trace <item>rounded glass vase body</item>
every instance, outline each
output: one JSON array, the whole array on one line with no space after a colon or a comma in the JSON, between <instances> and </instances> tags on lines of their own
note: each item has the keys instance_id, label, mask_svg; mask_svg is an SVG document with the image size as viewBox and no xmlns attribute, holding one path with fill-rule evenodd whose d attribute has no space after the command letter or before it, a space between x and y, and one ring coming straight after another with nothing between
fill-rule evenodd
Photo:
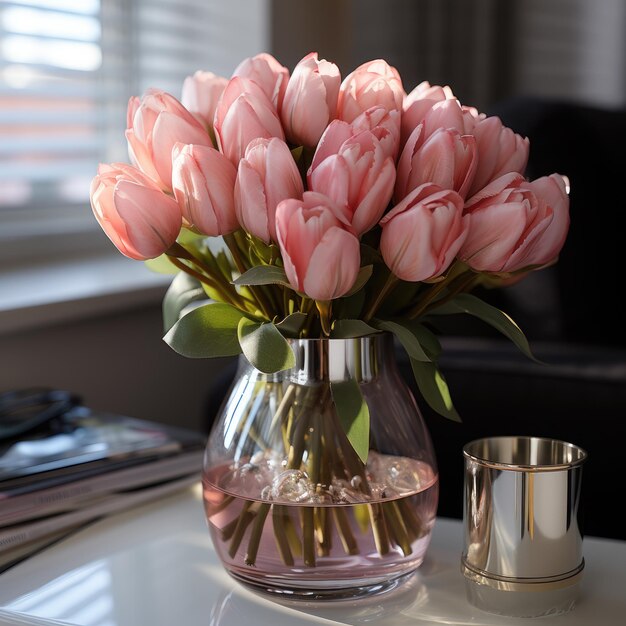
<instances>
[{"instance_id":1,"label":"rounded glass vase body","mask_svg":"<svg viewBox=\"0 0 626 626\"><path fill-rule=\"evenodd\" d=\"M298 598L345 598L388 590L398 585L420 566L429 543L438 505L438 476L432 442L414 399L396 365L392 336L383 334L353 339L307 339L289 340L297 361L294 368L273 374L262 374L241 357L235 380L212 429L204 458L203 483L205 512L213 544L229 575L257 589ZM360 441L356 431L364 428L362 397L369 411L369 449L365 464L350 441Z\"/></svg>"}]
</instances>

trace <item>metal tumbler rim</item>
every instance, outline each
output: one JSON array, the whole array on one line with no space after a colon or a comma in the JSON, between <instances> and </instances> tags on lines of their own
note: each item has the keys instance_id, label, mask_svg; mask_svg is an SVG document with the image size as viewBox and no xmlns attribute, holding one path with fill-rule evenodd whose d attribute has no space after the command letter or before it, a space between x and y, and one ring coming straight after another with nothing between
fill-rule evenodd
<instances>
[{"instance_id":1,"label":"metal tumbler rim","mask_svg":"<svg viewBox=\"0 0 626 626\"><path fill-rule=\"evenodd\" d=\"M583 464L587 458L588 454L584 449L577 445L569 442L553 438L521 435L508 435L504 436L493 436L474 439L463 446L463 456L483 466L498 469L504 469L512 471L535 472L564 471ZM539 454L534 462L516 462L512 460L500 460L497 449L494 455L494 446L504 447L515 442L527 444L526 450L531 449L537 450L542 447L550 446L560 448L562 459L558 460L539 460ZM567 450L569 455L564 454Z\"/></svg>"}]
</instances>

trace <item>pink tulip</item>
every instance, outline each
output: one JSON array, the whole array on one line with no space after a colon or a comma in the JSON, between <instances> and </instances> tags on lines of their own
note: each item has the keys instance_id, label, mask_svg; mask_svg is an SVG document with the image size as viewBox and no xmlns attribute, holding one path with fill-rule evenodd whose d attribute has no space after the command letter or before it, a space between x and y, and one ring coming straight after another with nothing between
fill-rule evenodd
<instances>
[{"instance_id":1,"label":"pink tulip","mask_svg":"<svg viewBox=\"0 0 626 626\"><path fill-rule=\"evenodd\" d=\"M463 200L456 192L443 189L431 183L427 183L415 189L386 215L380 222L382 229L380 247L383 258L393 274L403 280L413 282L428 280L439 276L446 271L455 258L467 234L469 218L463 215Z\"/></svg>"},{"instance_id":2,"label":"pink tulip","mask_svg":"<svg viewBox=\"0 0 626 626\"><path fill-rule=\"evenodd\" d=\"M420 134L424 128L421 123L416 129L405 146L398 162L395 196L396 201L400 201L414 189L427 182L433 183L445 189L457 191L464 199L472 182L477 165L477 159L475 141L471 135L461 135L457 130L440 128L431 134L427 140L422 143Z\"/></svg>"},{"instance_id":3,"label":"pink tulip","mask_svg":"<svg viewBox=\"0 0 626 626\"><path fill-rule=\"evenodd\" d=\"M236 169L226 157L212 147L204 146L176 144L173 151L173 165L172 184L175 196L186 223L200 232L210 236L218 236L230 233L239 227L234 208L234 189Z\"/></svg>"},{"instance_id":4,"label":"pink tulip","mask_svg":"<svg viewBox=\"0 0 626 626\"><path fill-rule=\"evenodd\" d=\"M261 53L255 56L245 59L237 66L231 77L242 77L253 80L262 90L273 105L276 111L280 112L289 78L289 72L287 68L283 66L271 55L267 53Z\"/></svg>"},{"instance_id":5,"label":"pink tulip","mask_svg":"<svg viewBox=\"0 0 626 626\"><path fill-rule=\"evenodd\" d=\"M345 141L336 154L332 154L311 169L309 176L309 189L325 194L336 203L348 210L352 227L358 236L375 226L386 209L391 198L396 172L393 159L386 155L379 141L371 131L363 131Z\"/></svg>"},{"instance_id":6,"label":"pink tulip","mask_svg":"<svg viewBox=\"0 0 626 626\"><path fill-rule=\"evenodd\" d=\"M292 155L286 143L278 138L254 140L249 144L245 154L245 158L240 160L235 187L235 200L236 214L240 224L250 233L268 243L277 241L275 212L279 202L287 198L300 199L304 191L302 179Z\"/></svg>"},{"instance_id":7,"label":"pink tulip","mask_svg":"<svg viewBox=\"0 0 626 626\"><path fill-rule=\"evenodd\" d=\"M127 113L127 126L126 135L131 161L158 184L163 190L171 190L172 158L172 148L177 142L212 146L211 138L200 122L175 98L166 92L152 89L146 92L142 98L132 97L129 102Z\"/></svg>"},{"instance_id":8,"label":"pink tulip","mask_svg":"<svg viewBox=\"0 0 626 626\"><path fill-rule=\"evenodd\" d=\"M277 235L286 273L290 283L294 289L316 300L325 301L340 297L348 292L354 284L359 270L360 260L360 247L358 238L352 233L341 211L332 201L321 194L306 191L301 200L291 199L283 200L278 206L276 212Z\"/></svg>"},{"instance_id":9,"label":"pink tulip","mask_svg":"<svg viewBox=\"0 0 626 626\"><path fill-rule=\"evenodd\" d=\"M281 112L281 117L287 138L294 144L311 147L316 145L329 122L335 117L339 87L341 78L337 66L325 60L319 61L317 53L313 52L303 58L295 67L287 86Z\"/></svg>"},{"instance_id":10,"label":"pink tulip","mask_svg":"<svg viewBox=\"0 0 626 626\"><path fill-rule=\"evenodd\" d=\"M498 117L492 116L477 121L471 132L476 139L478 158L478 164L475 177L470 190L470 196L474 194L494 180L505 174L513 172L523 174L527 164L529 153L529 140L522 137L503 125Z\"/></svg>"},{"instance_id":11,"label":"pink tulip","mask_svg":"<svg viewBox=\"0 0 626 626\"><path fill-rule=\"evenodd\" d=\"M383 60L375 60L362 64L344 79L340 87L338 100L337 117L350 123L363 112L375 106L383 106L387 111L396 110L401 111L405 94L400 75L396 69L390 66Z\"/></svg>"},{"instance_id":12,"label":"pink tulip","mask_svg":"<svg viewBox=\"0 0 626 626\"><path fill-rule=\"evenodd\" d=\"M212 129L216 106L228 82L228 79L214 74L207 71L197 71L192 76L188 76L184 81L182 89L181 102L186 108L200 119L208 129Z\"/></svg>"},{"instance_id":13,"label":"pink tulip","mask_svg":"<svg viewBox=\"0 0 626 626\"><path fill-rule=\"evenodd\" d=\"M404 143L419 124L423 122L426 115L433 107L437 103L456 98L448 86L443 87L436 85L431 85L429 82L425 81L416 86L406 97L403 102L402 117L402 138Z\"/></svg>"},{"instance_id":14,"label":"pink tulip","mask_svg":"<svg viewBox=\"0 0 626 626\"><path fill-rule=\"evenodd\" d=\"M532 181L528 185L538 198L546 204L552 211L553 217L551 222L541 237L540 242L536 249L532 251L534 256L534 265L543 265L553 262L558 256L566 240L570 224L569 205L569 197L563 176L555 174Z\"/></svg>"},{"instance_id":15,"label":"pink tulip","mask_svg":"<svg viewBox=\"0 0 626 626\"><path fill-rule=\"evenodd\" d=\"M358 134L359 131L367 130L372 132L379 141L386 155L391 156L395 162L397 158L400 145L400 129L401 113L397 110L393 110L389 111L381 106L376 106L368 109L355 118L351 125L353 130L353 134Z\"/></svg>"},{"instance_id":16,"label":"pink tulip","mask_svg":"<svg viewBox=\"0 0 626 626\"><path fill-rule=\"evenodd\" d=\"M274 107L261 88L253 81L245 78L237 77L230 80L223 93L215 113L214 126L217 142L221 152L236 166L244 156L247 146L253 139L277 137L284 139L283 129Z\"/></svg>"},{"instance_id":17,"label":"pink tulip","mask_svg":"<svg viewBox=\"0 0 626 626\"><path fill-rule=\"evenodd\" d=\"M176 240L182 224L181 212L175 200L163 192L154 181L137 169L124 163L114 163L110 165L100 164L97 174L91 182L90 195L92 209L98 222L106 234L123 255L133 259L142 260L157 257L166 251Z\"/></svg>"},{"instance_id":18,"label":"pink tulip","mask_svg":"<svg viewBox=\"0 0 626 626\"><path fill-rule=\"evenodd\" d=\"M474 107L462 105L462 109L464 124L464 134L473 134L474 129L476 125L487 117L485 113L481 113Z\"/></svg>"},{"instance_id":19,"label":"pink tulip","mask_svg":"<svg viewBox=\"0 0 626 626\"><path fill-rule=\"evenodd\" d=\"M510 173L499 178L488 185L466 203L466 209L470 217L469 233L459 255L474 270L507 273L547 264L555 259L564 243L569 225L569 202L562 178L556 175L529 183L520 174Z\"/></svg>"},{"instance_id":20,"label":"pink tulip","mask_svg":"<svg viewBox=\"0 0 626 626\"><path fill-rule=\"evenodd\" d=\"M325 159L338 153L342 145L356 134L351 124L340 120L333 120L326 129L320 139L315 152L309 169L307 175L310 182L310 177L312 170L316 169Z\"/></svg>"},{"instance_id":21,"label":"pink tulip","mask_svg":"<svg viewBox=\"0 0 626 626\"><path fill-rule=\"evenodd\" d=\"M466 129L467 124L466 113L457 99L449 99L444 101L434 104L424 117L423 124L422 142L426 141L431 135L441 128L456 130L460 135L467 134Z\"/></svg>"}]
</instances>

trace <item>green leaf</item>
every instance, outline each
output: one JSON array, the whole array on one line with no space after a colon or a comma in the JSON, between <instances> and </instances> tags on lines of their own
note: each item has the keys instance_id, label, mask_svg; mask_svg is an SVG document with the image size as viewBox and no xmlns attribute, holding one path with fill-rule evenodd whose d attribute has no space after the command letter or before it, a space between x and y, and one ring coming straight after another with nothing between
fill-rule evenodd
<instances>
[{"instance_id":1,"label":"green leaf","mask_svg":"<svg viewBox=\"0 0 626 626\"><path fill-rule=\"evenodd\" d=\"M343 319L334 321L331 331L331 338L335 339L354 338L369 335L377 332L376 329L359 319Z\"/></svg>"},{"instance_id":2,"label":"green leaf","mask_svg":"<svg viewBox=\"0 0 626 626\"><path fill-rule=\"evenodd\" d=\"M490 325L512 341L522 353L534 361L538 361L532 353L527 339L522 331L509 315L497 308L485 302L472 294L465 293L458 295L450 301L432 310L432 314L447 314L464 313L472 315L480 319Z\"/></svg>"},{"instance_id":3,"label":"green leaf","mask_svg":"<svg viewBox=\"0 0 626 626\"><path fill-rule=\"evenodd\" d=\"M241 352L237 334L237 328L242 315L241 311L230 305L222 303L211 303L194 309L177 321L167 333L163 339L178 353L189 358L207 358L223 356L233 356Z\"/></svg>"},{"instance_id":4,"label":"green leaf","mask_svg":"<svg viewBox=\"0 0 626 626\"><path fill-rule=\"evenodd\" d=\"M163 254L153 259L148 259L144 261L144 265L150 270L156 273L170 275L178 274L180 270L174 265L166 254Z\"/></svg>"},{"instance_id":5,"label":"green leaf","mask_svg":"<svg viewBox=\"0 0 626 626\"><path fill-rule=\"evenodd\" d=\"M195 232L187 228L182 228L177 239L178 243L185 246L191 244L198 245L201 240L207 239L207 235Z\"/></svg>"},{"instance_id":6,"label":"green leaf","mask_svg":"<svg viewBox=\"0 0 626 626\"><path fill-rule=\"evenodd\" d=\"M331 388L332 396L341 425L350 443L364 464L366 463L369 450L370 416L367 404L361 393L358 383L353 379L342 381L331 381Z\"/></svg>"},{"instance_id":7,"label":"green leaf","mask_svg":"<svg viewBox=\"0 0 626 626\"><path fill-rule=\"evenodd\" d=\"M231 281L232 279L233 268L227 255L224 250L221 250L214 256L217 266L226 280Z\"/></svg>"},{"instance_id":8,"label":"green leaf","mask_svg":"<svg viewBox=\"0 0 626 626\"><path fill-rule=\"evenodd\" d=\"M353 295L362 289L372 275L373 271L373 265L367 265L360 268L354 283L352 287L343 297L349 297Z\"/></svg>"},{"instance_id":9,"label":"green leaf","mask_svg":"<svg viewBox=\"0 0 626 626\"><path fill-rule=\"evenodd\" d=\"M286 317L280 322L275 325L284 336L290 338L297 338L307 318L307 314L300 312L294 312Z\"/></svg>"},{"instance_id":10,"label":"green leaf","mask_svg":"<svg viewBox=\"0 0 626 626\"><path fill-rule=\"evenodd\" d=\"M291 287L284 270L280 267L268 265L259 265L250 269L233 281L234 285L258 285L277 284Z\"/></svg>"},{"instance_id":11,"label":"green leaf","mask_svg":"<svg viewBox=\"0 0 626 626\"><path fill-rule=\"evenodd\" d=\"M220 292L206 284L207 283L202 283L202 287L205 293L209 299L213 301L220 302L223 300L223 296Z\"/></svg>"},{"instance_id":12,"label":"green leaf","mask_svg":"<svg viewBox=\"0 0 626 626\"><path fill-rule=\"evenodd\" d=\"M412 322L412 328L420 344L431 358L434 363L441 353L442 349L441 345L436 335L421 323Z\"/></svg>"},{"instance_id":13,"label":"green leaf","mask_svg":"<svg viewBox=\"0 0 626 626\"><path fill-rule=\"evenodd\" d=\"M255 368L264 373L273 373L295 367L295 358L292 348L274 324L254 322L242 316L239 322L237 330L237 335L241 349L248 360Z\"/></svg>"},{"instance_id":14,"label":"green leaf","mask_svg":"<svg viewBox=\"0 0 626 626\"><path fill-rule=\"evenodd\" d=\"M412 368L415 379L421 394L430 407L442 416L460 423L461 419L453 405L449 389L444 377L435 363L420 361L410 358Z\"/></svg>"},{"instance_id":15,"label":"green leaf","mask_svg":"<svg viewBox=\"0 0 626 626\"><path fill-rule=\"evenodd\" d=\"M201 282L181 271L172 281L164 297L162 305L162 311L164 328L164 332L168 332L179 319L182 312L190 303L207 298Z\"/></svg>"},{"instance_id":16,"label":"green leaf","mask_svg":"<svg viewBox=\"0 0 626 626\"><path fill-rule=\"evenodd\" d=\"M407 352L410 358L420 361L431 361L432 359L422 347L418 334L417 324L413 323L409 320L404 321L377 320L373 325L378 329L390 332L394 334Z\"/></svg>"}]
</instances>

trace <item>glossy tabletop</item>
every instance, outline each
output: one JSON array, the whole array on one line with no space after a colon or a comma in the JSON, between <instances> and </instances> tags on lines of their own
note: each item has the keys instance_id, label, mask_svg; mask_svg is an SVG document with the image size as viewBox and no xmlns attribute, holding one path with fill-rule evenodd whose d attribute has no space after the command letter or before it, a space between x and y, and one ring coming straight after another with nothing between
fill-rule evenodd
<instances>
[{"instance_id":1,"label":"glossy tabletop","mask_svg":"<svg viewBox=\"0 0 626 626\"><path fill-rule=\"evenodd\" d=\"M617 626L626 623L626 542L586 537L583 544L586 564L580 601L575 609L566 615L534 619L508 618L485 613L466 603L460 565L462 529L460 521L438 518L428 556L417 574L399 590L362 600L338 602L280 602L252 592L230 578L223 570L212 547L206 528L199 487L97 522L0 575L0 625L45 626L241 626L247 624L281 626L313 624L387 624L398 626L433 624L493 626L527 626L533 621L552 626Z\"/></svg>"}]
</instances>

